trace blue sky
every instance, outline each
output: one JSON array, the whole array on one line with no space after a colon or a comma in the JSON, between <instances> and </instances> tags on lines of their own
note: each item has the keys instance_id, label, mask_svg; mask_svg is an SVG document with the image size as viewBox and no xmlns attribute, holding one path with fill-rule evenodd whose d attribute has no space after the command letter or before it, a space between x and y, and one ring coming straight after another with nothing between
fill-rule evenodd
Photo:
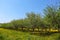
<instances>
[{"instance_id":1,"label":"blue sky","mask_svg":"<svg viewBox=\"0 0 60 40\"><path fill-rule=\"evenodd\" d=\"M0 23L8 22L14 19L21 19L26 17L26 13L28 12L32 12L39 13L43 15L42 12L43 14L43 9L48 5L54 5L58 4L59 0L0 0Z\"/></svg>"}]
</instances>

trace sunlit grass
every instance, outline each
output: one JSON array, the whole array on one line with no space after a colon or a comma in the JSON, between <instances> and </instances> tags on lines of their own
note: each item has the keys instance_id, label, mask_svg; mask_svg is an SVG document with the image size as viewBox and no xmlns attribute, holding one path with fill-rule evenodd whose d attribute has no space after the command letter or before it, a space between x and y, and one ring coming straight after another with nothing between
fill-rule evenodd
<instances>
[{"instance_id":1,"label":"sunlit grass","mask_svg":"<svg viewBox=\"0 0 60 40\"><path fill-rule=\"evenodd\" d=\"M26 32L24 32L12 30L0 28L0 40L56 40L60 35L59 33L57 33L47 36L43 36L37 35L39 36L35 35L31 35L30 33Z\"/></svg>"}]
</instances>

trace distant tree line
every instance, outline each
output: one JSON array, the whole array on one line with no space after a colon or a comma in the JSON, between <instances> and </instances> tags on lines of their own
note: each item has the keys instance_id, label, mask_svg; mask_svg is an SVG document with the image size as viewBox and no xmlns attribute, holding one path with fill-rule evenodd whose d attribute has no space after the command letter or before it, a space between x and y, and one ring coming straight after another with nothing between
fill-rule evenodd
<instances>
[{"instance_id":1,"label":"distant tree line","mask_svg":"<svg viewBox=\"0 0 60 40\"><path fill-rule=\"evenodd\" d=\"M47 7L44 9L44 13L43 14L45 15L41 16L41 14L35 13L34 12L28 13L26 14L26 18L22 19L14 20L10 21L12 22L0 24L0 27L5 28L13 29L18 30L24 30L25 27L26 29L25 30L29 31L29 29L32 29L33 32L35 28L37 28L39 32L39 29L52 29L50 28L54 29L58 29L59 31L60 27L60 7L55 8L55 7L48 6L49 7Z\"/></svg>"}]
</instances>

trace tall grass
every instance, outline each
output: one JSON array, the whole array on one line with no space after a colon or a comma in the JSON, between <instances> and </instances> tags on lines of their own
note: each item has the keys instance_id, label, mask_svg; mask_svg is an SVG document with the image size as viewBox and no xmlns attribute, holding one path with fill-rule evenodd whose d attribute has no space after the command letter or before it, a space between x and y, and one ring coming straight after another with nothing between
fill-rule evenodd
<instances>
[{"instance_id":1,"label":"tall grass","mask_svg":"<svg viewBox=\"0 0 60 40\"><path fill-rule=\"evenodd\" d=\"M40 36L34 35L29 34L31 33L17 31L13 30L6 29L0 28L0 40L59 40L60 36L60 34L59 33L55 33L51 35L47 36L42 36L38 35Z\"/></svg>"}]
</instances>

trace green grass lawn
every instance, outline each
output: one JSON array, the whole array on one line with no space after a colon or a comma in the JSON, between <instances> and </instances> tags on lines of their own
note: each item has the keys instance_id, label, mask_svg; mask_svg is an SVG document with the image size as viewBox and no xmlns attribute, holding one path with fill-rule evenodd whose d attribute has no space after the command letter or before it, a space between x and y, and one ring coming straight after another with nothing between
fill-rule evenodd
<instances>
[{"instance_id":1,"label":"green grass lawn","mask_svg":"<svg viewBox=\"0 0 60 40\"><path fill-rule=\"evenodd\" d=\"M60 36L60 34L59 33L55 33L49 36L42 36L38 35L40 36L35 35L31 35L31 34L27 32L23 32L12 30L0 28L0 40L59 40Z\"/></svg>"}]
</instances>

